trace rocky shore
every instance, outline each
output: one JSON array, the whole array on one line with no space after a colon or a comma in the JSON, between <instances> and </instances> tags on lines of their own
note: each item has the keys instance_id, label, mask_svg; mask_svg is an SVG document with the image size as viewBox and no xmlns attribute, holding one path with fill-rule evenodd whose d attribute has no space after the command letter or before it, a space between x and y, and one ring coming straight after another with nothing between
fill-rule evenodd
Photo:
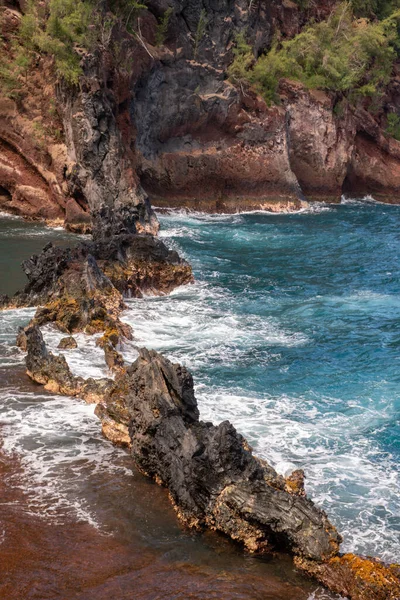
<instances>
[{"instance_id":1,"label":"rocky shore","mask_svg":"<svg viewBox=\"0 0 400 600\"><path fill-rule=\"evenodd\" d=\"M216 529L255 553L282 552L291 554L297 567L333 591L354 600L398 600L400 596L400 567L369 558L340 553L341 537L324 512L306 496L301 470L284 479L267 462L253 456L250 446L228 421L217 425L200 420L190 372L155 352L142 349L133 365L126 365L121 344L135 333L119 318L125 307L124 298L167 293L194 280L190 265L156 238L158 223L150 203L218 212L257 209L276 211L299 209L305 200L339 202L342 194L357 195L374 194L377 200L400 203L400 142L386 133L386 111L372 114L361 105L338 112L335 94L308 89L298 82L282 79L279 84L279 103L271 107L256 91L231 82L226 75L235 49L234 32L245 30L256 58L270 47L277 32L288 40L301 30L306 20L299 3L278 0L254 3L243 0L205 3L206 11L197 2L149 0L136 16L137 31L130 31L127 22L111 12L111 3L103 2L101 18L112 15L112 24L92 51L72 43L72 51L79 54L79 77L73 86L56 76L51 55L34 50L30 68L20 77L18 94L0 93L0 210L63 225L74 232L92 233L93 239L66 250L48 244L41 254L23 262L28 284L21 293L0 299L1 308L39 306L30 324L18 334L18 344L27 354L27 374L32 380L57 393L94 403L105 437L128 449L137 468L167 490L179 518L190 527ZM103 350L110 377L97 380L73 376L65 356L53 354L46 348L40 328L49 323L64 333L63 348L74 347L77 331L92 335ZM26 2L9 1L0 7L4 56L11 62ZM399 77L395 73L385 92L386 110L397 109ZM327 17L335 2L325 0L313 4L308 20Z\"/></svg>"},{"instance_id":2,"label":"rocky shore","mask_svg":"<svg viewBox=\"0 0 400 600\"><path fill-rule=\"evenodd\" d=\"M340 553L341 537L326 515L305 495L303 471L296 471L287 478L282 477L265 461L254 456L247 442L228 421L217 425L200 420L191 374L181 365L172 363L157 352L140 349L138 358L130 365L125 364L120 342L132 336L132 330L119 319L126 295L138 297L144 293L167 293L175 287L192 281L191 267L152 236L138 234L123 235L112 239L82 243L75 248L64 250L48 245L39 256L32 257L23 264L29 280L26 290L10 299L3 298L3 307L40 304L32 321L18 336L18 344L27 353L26 364L29 377L53 393L77 397L97 405L95 411L101 422L103 434L114 443L128 449L137 468L167 490L180 520L190 527L209 528L222 532L251 552L264 553L284 552L293 555L296 566L333 591L354 600L395 600L400 595L400 569L398 565L385 565L377 560ZM73 334L80 331L96 336L96 341L103 349L110 377L96 380L73 376L64 354L55 355L46 348L40 329L47 322L67 334L61 345L67 347L76 344Z\"/></svg>"}]
</instances>

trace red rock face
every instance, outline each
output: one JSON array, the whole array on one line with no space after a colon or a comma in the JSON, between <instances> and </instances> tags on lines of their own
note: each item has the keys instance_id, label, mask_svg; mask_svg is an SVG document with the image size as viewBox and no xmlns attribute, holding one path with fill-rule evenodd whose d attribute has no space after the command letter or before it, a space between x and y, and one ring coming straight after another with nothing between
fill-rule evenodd
<instances>
[{"instance_id":1,"label":"red rock face","mask_svg":"<svg viewBox=\"0 0 400 600\"><path fill-rule=\"evenodd\" d=\"M282 210L297 209L303 200L339 202L342 194L362 196L370 193L383 201L400 202L399 180L400 164L399 144L382 132L387 122L382 114L374 117L362 110L334 111L335 99L323 93L306 90L298 83L281 81L281 106L269 107L254 91L234 86L226 79L226 67L232 62L235 32L246 30L256 56L268 49L275 34L289 38L296 34L310 18L325 19L334 4L333 0L321 0L304 9L290 0L261 1L233 0L222 7L209 6L205 31L195 43L201 8L197 3L172 1L173 11L162 47L155 47L157 23L166 10L161 0L148 0L148 9L140 15L141 42L122 28L114 30L115 44L95 55L85 55L82 60L83 74L79 87L72 91L60 85L56 88L50 60L43 57L26 77L26 88L17 104L0 96L0 209L30 217L63 222L70 230L88 232L93 224L107 235L134 230L156 233L158 227L148 201L163 207L187 207L214 212L230 212L253 209ZM3 36L10 41L15 34L19 12L3 8ZM400 77L394 77L388 89L388 109L397 110Z\"/></svg>"},{"instance_id":2,"label":"red rock face","mask_svg":"<svg viewBox=\"0 0 400 600\"><path fill-rule=\"evenodd\" d=\"M201 132L185 136L187 141L182 143L178 138L174 138L174 145L168 142L170 148L154 157L141 156L142 183L155 205L166 206L188 206L195 209L213 212L234 212L238 210L258 209L279 210L299 206L299 192L297 182L290 168L287 142L285 112L280 108L265 109L259 114L245 113L237 102L235 120L230 127L230 132L218 131L207 123Z\"/></svg>"},{"instance_id":3,"label":"red rock face","mask_svg":"<svg viewBox=\"0 0 400 600\"><path fill-rule=\"evenodd\" d=\"M364 134L360 133L356 136L353 155L344 185L344 193L349 196L361 197L370 195L379 201L396 204L400 202L400 142L393 139L388 140L383 148Z\"/></svg>"}]
</instances>

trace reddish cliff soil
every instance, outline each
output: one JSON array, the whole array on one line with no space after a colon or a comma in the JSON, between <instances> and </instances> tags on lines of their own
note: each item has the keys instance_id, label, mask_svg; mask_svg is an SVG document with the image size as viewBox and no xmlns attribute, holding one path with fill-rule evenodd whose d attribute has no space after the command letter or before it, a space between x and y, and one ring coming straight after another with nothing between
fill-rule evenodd
<instances>
[{"instance_id":1,"label":"reddish cliff soil","mask_svg":"<svg viewBox=\"0 0 400 600\"><path fill-rule=\"evenodd\" d=\"M155 47L157 24L166 8L161 0L150 0L139 16L141 41L119 26L113 30L113 44L93 54L83 54L81 84L73 90L57 83L50 60L40 55L26 77L17 103L0 96L0 209L35 218L65 221L67 228L87 232L92 226L99 231L107 219L112 233L122 229L131 231L133 221L139 231L157 232L157 225L147 200L159 206L185 206L201 210L231 212L246 209L288 210L300 208L302 200L339 202L342 194L362 196L370 194L385 202L400 202L400 143L384 134L386 123L384 112L374 116L364 110L335 105L335 98L322 92L307 91L298 83L281 81L281 105L271 108L251 90L234 87L226 78L226 68L233 59L234 31L245 30L257 56L269 48L274 35L291 38L311 19L325 19L335 3L331 0L322 0L303 10L291 0L258 1L236 0L217 7L209 3L205 31L195 44L201 8L198 3L174 1L163 47ZM17 30L19 14L15 9L2 8L2 32L10 47ZM400 106L400 77L394 75L384 100L385 111Z\"/></svg>"},{"instance_id":2,"label":"reddish cliff soil","mask_svg":"<svg viewBox=\"0 0 400 600\"><path fill-rule=\"evenodd\" d=\"M69 195L64 176L71 162L64 141L63 126L57 111L55 96L55 80L51 61L43 57L37 57L37 61L23 78L22 90L13 100L0 93L0 209L32 219L41 219L57 223L63 223L67 211L71 222L75 221L88 222L86 211L77 204ZM6 59L10 58L11 46L19 24L19 13L14 9L2 7L0 15L1 32L6 43Z\"/></svg>"}]
</instances>

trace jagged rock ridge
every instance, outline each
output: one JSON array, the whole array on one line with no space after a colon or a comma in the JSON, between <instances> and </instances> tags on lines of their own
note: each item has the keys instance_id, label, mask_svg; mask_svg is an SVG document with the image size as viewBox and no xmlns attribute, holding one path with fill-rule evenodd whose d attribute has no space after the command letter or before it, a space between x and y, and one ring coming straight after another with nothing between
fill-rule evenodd
<instances>
[{"instance_id":1,"label":"jagged rock ridge","mask_svg":"<svg viewBox=\"0 0 400 600\"><path fill-rule=\"evenodd\" d=\"M128 369L122 369L114 380L86 380L72 375L64 356L55 356L47 350L38 326L33 325L25 330L27 350L27 372L31 378L53 392L77 396L98 404L95 411L101 420L103 432L112 442L129 447L135 463L142 472L167 488L180 518L191 527L207 526L223 532L252 551L288 551L294 554L296 565L331 589L354 600L396 600L400 592L400 567L348 554L339 555L340 536L325 514L305 496L300 472L284 480L267 462L254 457L247 443L228 421L217 425L200 421L190 373L181 365L173 364L155 351L140 349L138 358Z\"/></svg>"}]
</instances>

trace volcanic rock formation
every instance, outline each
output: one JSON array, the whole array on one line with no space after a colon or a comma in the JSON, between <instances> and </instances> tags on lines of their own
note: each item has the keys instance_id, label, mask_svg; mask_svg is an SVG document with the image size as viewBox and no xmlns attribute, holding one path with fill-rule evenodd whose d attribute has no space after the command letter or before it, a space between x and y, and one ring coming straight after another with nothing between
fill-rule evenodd
<instances>
[{"instance_id":1,"label":"volcanic rock formation","mask_svg":"<svg viewBox=\"0 0 400 600\"><path fill-rule=\"evenodd\" d=\"M190 373L179 364L173 364L157 352L140 349L138 358L129 368L121 370L115 379L87 380L72 375L64 356L55 356L47 350L38 326L30 326L26 331L27 351L27 374L53 392L77 396L98 404L95 411L101 420L104 435L114 443L129 447L134 461L139 470L167 488L180 519L190 526L199 528L205 526L223 532L253 552L286 551L294 553L296 565L334 591L355 600L397 600L400 592L400 565L387 566L378 561L347 554L339 555L340 536L323 511L316 507L305 495L299 472L286 479L279 475L267 462L254 457L245 439L226 421L217 426L200 421ZM300 485L293 485L293 481L300 478Z\"/></svg>"},{"instance_id":2,"label":"volcanic rock formation","mask_svg":"<svg viewBox=\"0 0 400 600\"><path fill-rule=\"evenodd\" d=\"M361 196L372 193L378 200L400 202L400 143L385 132L385 116L347 105L338 112L334 94L306 90L301 84L283 80L279 88L280 106L270 106L255 92L227 80L227 68L232 61L236 33L244 31L256 57L268 50L274 37L291 38L311 19L325 19L336 2L329 0L313 1L305 13L296 3L283 0L263 1L236 0L193 2L186 0L149 0L139 16L137 36L116 23L108 39L92 52L81 51L82 74L78 86L72 87L56 79L50 57L40 55L25 79L18 101L0 95L0 209L34 218L61 221L72 231L93 231L99 239L117 233L156 232L158 225L148 200L159 206L187 207L210 211L235 211L243 209L297 210L305 199L339 202L342 194ZM16 7L0 7L3 37L9 49L18 33L19 12ZM395 72L386 91L384 110L398 110L399 78ZM169 16L162 45L156 40L160 22L169 9ZM107 1L100 10L107 11Z\"/></svg>"}]
</instances>

